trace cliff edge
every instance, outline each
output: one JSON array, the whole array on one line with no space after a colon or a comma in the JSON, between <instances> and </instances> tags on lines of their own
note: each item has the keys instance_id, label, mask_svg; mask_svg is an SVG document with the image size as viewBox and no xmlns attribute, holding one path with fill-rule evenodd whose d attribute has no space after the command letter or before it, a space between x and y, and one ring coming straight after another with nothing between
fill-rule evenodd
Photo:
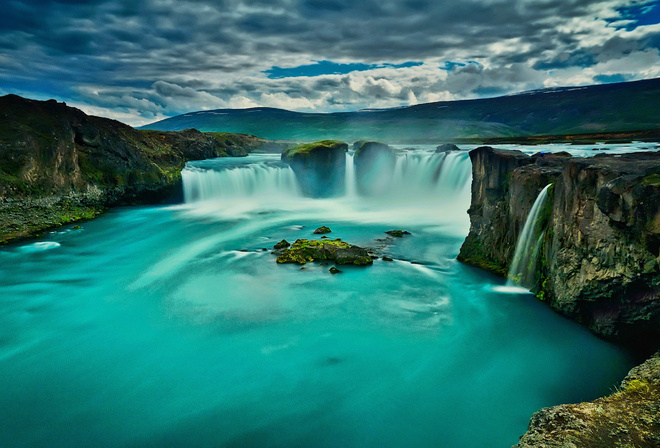
<instances>
[{"instance_id":1,"label":"cliff edge","mask_svg":"<svg viewBox=\"0 0 660 448\"><path fill-rule=\"evenodd\" d=\"M538 255L532 291L556 310L586 325L597 335L624 342L634 348L648 352L657 350L660 334L660 152L647 152L579 158L563 153L528 156L518 151L506 151L481 146L470 153L473 167L472 201L470 209L471 229L460 251L459 260L504 275L511 264L517 239L538 194L547 185L553 183L544 214L545 231Z\"/></svg>"},{"instance_id":2,"label":"cliff edge","mask_svg":"<svg viewBox=\"0 0 660 448\"><path fill-rule=\"evenodd\" d=\"M226 156L242 156L264 145L266 141L248 135L219 133L202 133L193 129L177 132L141 131L116 121L87 115L81 111L54 100L40 101L25 99L15 95L0 96L0 243L34 234L51 227L96 216L110 206L162 201L180 192L181 173L186 161Z\"/></svg>"}]
</instances>

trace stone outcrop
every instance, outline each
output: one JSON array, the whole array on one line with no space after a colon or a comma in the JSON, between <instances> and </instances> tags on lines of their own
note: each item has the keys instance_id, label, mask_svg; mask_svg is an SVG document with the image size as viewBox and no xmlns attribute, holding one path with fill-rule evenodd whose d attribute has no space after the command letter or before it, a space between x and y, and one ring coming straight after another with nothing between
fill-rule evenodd
<instances>
[{"instance_id":1,"label":"stone outcrop","mask_svg":"<svg viewBox=\"0 0 660 448\"><path fill-rule=\"evenodd\" d=\"M319 142L292 146L283 151L281 160L291 166L305 194L314 197L328 197L343 193L346 167L346 154L348 147L347 143L331 140L326 140Z\"/></svg>"},{"instance_id":2,"label":"stone outcrop","mask_svg":"<svg viewBox=\"0 0 660 448\"><path fill-rule=\"evenodd\" d=\"M179 132L140 131L116 121L87 115L81 111L54 100L44 101L29 100L13 95L0 96L0 243L29 235L60 224L96 216L108 207L116 205L157 202L180 194L180 173L186 161L225 156L240 156L263 145L265 141L252 136L220 133L202 133L193 129Z\"/></svg>"},{"instance_id":3,"label":"stone outcrop","mask_svg":"<svg viewBox=\"0 0 660 448\"><path fill-rule=\"evenodd\" d=\"M591 158L573 158L566 154L540 154L529 156L517 151L507 151L481 147L470 152L473 168L472 203L470 208L471 230L458 256L461 261L505 275L511 263L517 239L536 197L542 188L553 182L545 216L547 226L539 257L534 292L556 310L586 325L598 335L623 341L640 350L655 350L660 339L660 260L658 251L660 228L660 153L641 153L621 155L601 155Z\"/></svg>"},{"instance_id":4,"label":"stone outcrop","mask_svg":"<svg viewBox=\"0 0 660 448\"><path fill-rule=\"evenodd\" d=\"M352 264L360 266L370 265L374 260L370 257L367 249L344 242L339 239L322 241L316 240L298 239L293 244L278 255L277 259L277 263L289 263L306 264L307 262L329 260L335 261L338 264Z\"/></svg>"},{"instance_id":5,"label":"stone outcrop","mask_svg":"<svg viewBox=\"0 0 660 448\"><path fill-rule=\"evenodd\" d=\"M660 447L660 353L656 353L653 357L631 370L621 384L619 391L607 397L598 399L592 402L573 404L565 404L540 410L532 416L528 430L520 439L519 444L514 448L562 448L573 447L578 448L615 447Z\"/></svg>"},{"instance_id":6,"label":"stone outcrop","mask_svg":"<svg viewBox=\"0 0 660 448\"><path fill-rule=\"evenodd\" d=\"M436 151L435 152L436 154L440 153L444 153L456 151L460 151L460 149L457 145L453 144L446 143L436 147Z\"/></svg>"},{"instance_id":7,"label":"stone outcrop","mask_svg":"<svg viewBox=\"0 0 660 448\"><path fill-rule=\"evenodd\" d=\"M393 149L388 145L383 143L367 141L369 142L362 142L357 148L353 157L355 168L357 188L361 195L377 195L382 193L390 187L394 173L396 161L396 155Z\"/></svg>"}]
</instances>

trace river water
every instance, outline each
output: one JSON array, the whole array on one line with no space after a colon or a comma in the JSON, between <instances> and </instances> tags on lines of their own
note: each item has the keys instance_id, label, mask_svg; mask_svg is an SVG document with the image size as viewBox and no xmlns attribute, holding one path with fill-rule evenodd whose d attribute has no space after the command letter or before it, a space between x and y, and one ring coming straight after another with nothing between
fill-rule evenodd
<instances>
[{"instance_id":1,"label":"river water","mask_svg":"<svg viewBox=\"0 0 660 448\"><path fill-rule=\"evenodd\" d=\"M631 355L557 314L528 294L503 294L496 291L505 281L454 260L469 228L470 163L466 153L436 156L429 147L401 151L390 188L378 195L362 198L349 178L346 196L329 199L303 198L290 169L268 155L190 163L183 173L186 203L176 206L117 208L77 229L68 225L40 239L0 248L0 445L10 447L458 447L511 446L526 429L531 413L544 406L592 399L610 392L633 364ZM372 267L340 267L342 274L329 275L330 264L278 265L269 250L282 239L312 238L314 228L329 225L332 237L375 248L395 261L376 260ZM395 228L412 232L403 238L390 238L384 232Z\"/></svg>"}]
</instances>

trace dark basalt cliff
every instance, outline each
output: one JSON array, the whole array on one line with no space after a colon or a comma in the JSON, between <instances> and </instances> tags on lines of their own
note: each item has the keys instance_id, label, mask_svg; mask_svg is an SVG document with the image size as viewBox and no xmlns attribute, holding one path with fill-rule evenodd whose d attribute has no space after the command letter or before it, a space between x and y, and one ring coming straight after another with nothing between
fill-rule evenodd
<instances>
[{"instance_id":1,"label":"dark basalt cliff","mask_svg":"<svg viewBox=\"0 0 660 448\"><path fill-rule=\"evenodd\" d=\"M539 193L547 184L553 184L539 218L546 228L536 262L535 280L532 291L556 310L586 325L599 336L619 341L644 354L657 350L660 343L660 153L639 153L578 158L563 154L528 156L520 152L481 147L470 152L473 165L472 203L470 208L471 230L458 255L461 261L504 275L511 264L517 239ZM526 434L521 437L519 447L611 447L625 446L660 447L660 399L659 395L660 357L656 356L632 370L615 395L588 403L563 405L541 410L533 416Z\"/></svg>"},{"instance_id":2,"label":"dark basalt cliff","mask_svg":"<svg viewBox=\"0 0 660 448\"><path fill-rule=\"evenodd\" d=\"M252 136L236 134L204 133L194 130L176 132L140 131L116 121L87 115L79 110L53 100L45 101L28 100L14 95L0 96L0 243L30 235L54 226L96 216L108 207L113 205L159 202L180 192L180 173L186 161L224 156L240 156L263 145L265 141Z\"/></svg>"},{"instance_id":3,"label":"dark basalt cliff","mask_svg":"<svg viewBox=\"0 0 660 448\"><path fill-rule=\"evenodd\" d=\"M643 153L599 156L591 158L573 158L565 154L528 156L518 151L505 151L482 147L470 152L473 166L472 203L469 211L471 222L470 232L460 251L459 260L505 275L511 263L518 237L533 204L540 191L548 184L553 183L546 209L542 213L547 227L537 263L536 282L533 291L556 310L586 325L595 333L604 337L620 340L640 349L655 350L660 339L660 153Z\"/></svg>"}]
</instances>

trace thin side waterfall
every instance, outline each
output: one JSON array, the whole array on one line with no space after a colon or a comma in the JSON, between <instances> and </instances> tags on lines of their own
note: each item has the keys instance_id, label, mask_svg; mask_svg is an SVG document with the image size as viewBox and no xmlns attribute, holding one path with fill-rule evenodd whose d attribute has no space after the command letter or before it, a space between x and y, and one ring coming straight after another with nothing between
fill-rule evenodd
<instances>
[{"instance_id":1,"label":"thin side waterfall","mask_svg":"<svg viewBox=\"0 0 660 448\"><path fill-rule=\"evenodd\" d=\"M517 242L511 266L508 273L507 286L522 286L528 288L533 284L538 252L545 232L540 225L541 223L539 219L548 195L548 189L553 184L549 184L540 192L533 205Z\"/></svg>"},{"instance_id":2,"label":"thin side waterfall","mask_svg":"<svg viewBox=\"0 0 660 448\"><path fill-rule=\"evenodd\" d=\"M345 176L346 190L345 195L350 198L357 196L357 184L353 156L347 152L346 155L346 169Z\"/></svg>"}]
</instances>

